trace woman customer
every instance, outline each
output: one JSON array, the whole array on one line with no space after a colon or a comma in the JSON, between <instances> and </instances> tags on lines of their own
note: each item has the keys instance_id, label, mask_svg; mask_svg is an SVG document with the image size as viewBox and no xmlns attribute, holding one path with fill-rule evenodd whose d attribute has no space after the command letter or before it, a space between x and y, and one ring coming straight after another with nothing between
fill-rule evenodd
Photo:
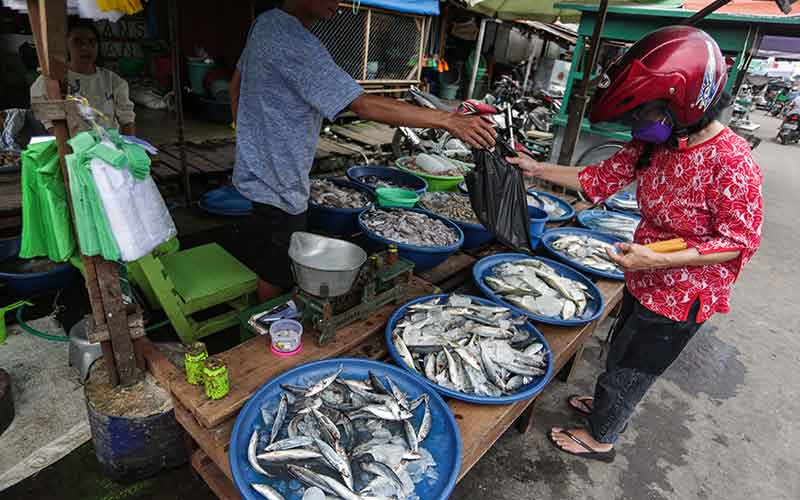
<instances>
[{"instance_id":1,"label":"woman customer","mask_svg":"<svg viewBox=\"0 0 800 500\"><path fill-rule=\"evenodd\" d=\"M632 126L633 140L615 155L597 165L581 168L556 166L520 158L509 158L529 175L581 191L596 204L637 180L637 197L642 216L633 243L619 243L610 256L625 272L626 290L612 339L605 372L597 379L594 396L573 396L568 399L569 407L588 421L586 429L553 427L548 437L555 447L569 454L611 462L615 456L614 443L649 388L676 358L704 322L714 314L728 312L730 290L745 263L753 256L760 242L762 219L761 175L746 141L716 120L720 112L730 104L730 96L723 92L727 78L725 61L715 41L702 30L677 25L652 32L633 45L600 79L589 119L594 122L621 121ZM689 244L687 249L673 253L655 253L644 244L681 237Z\"/></svg>"},{"instance_id":2,"label":"woman customer","mask_svg":"<svg viewBox=\"0 0 800 500\"><path fill-rule=\"evenodd\" d=\"M85 19L75 18L69 25L67 35L67 44L69 60L67 79L68 86L67 93L73 95L79 95L87 99L91 106L103 114L97 120L99 124L107 128L117 128L124 135L135 135L135 120L134 105L129 96L129 87L126 81L113 72L97 65L99 48L101 37L93 22ZM30 88L31 102L41 101L45 99L45 79L40 76ZM42 122L46 129L52 133L52 122Z\"/></svg>"}]
</instances>

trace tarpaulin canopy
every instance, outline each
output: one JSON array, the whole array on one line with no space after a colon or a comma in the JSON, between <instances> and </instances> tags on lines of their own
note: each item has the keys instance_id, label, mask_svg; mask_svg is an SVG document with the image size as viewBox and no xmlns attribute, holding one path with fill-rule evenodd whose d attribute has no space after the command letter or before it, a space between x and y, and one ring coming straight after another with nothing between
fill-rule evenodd
<instances>
[{"instance_id":1,"label":"tarpaulin canopy","mask_svg":"<svg viewBox=\"0 0 800 500\"><path fill-rule=\"evenodd\" d=\"M439 0L352 0L353 4L379 8L403 13L414 14L439 16Z\"/></svg>"},{"instance_id":2,"label":"tarpaulin canopy","mask_svg":"<svg viewBox=\"0 0 800 500\"><path fill-rule=\"evenodd\" d=\"M563 22L577 21L580 17L580 12L570 9L554 8L555 0L463 0L468 6L470 10L503 20L517 20L528 19L546 22L551 22L557 18ZM628 4L639 5L645 4L665 8L679 8L685 0L610 0L609 5L624 5ZM598 1L589 0L575 3L582 4L598 4Z\"/></svg>"}]
</instances>

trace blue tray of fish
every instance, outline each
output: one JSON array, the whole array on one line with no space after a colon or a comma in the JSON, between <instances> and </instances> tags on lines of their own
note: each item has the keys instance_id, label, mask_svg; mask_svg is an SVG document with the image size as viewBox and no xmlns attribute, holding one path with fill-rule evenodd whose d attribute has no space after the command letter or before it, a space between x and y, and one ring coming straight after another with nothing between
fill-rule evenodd
<instances>
[{"instance_id":1,"label":"blue tray of fish","mask_svg":"<svg viewBox=\"0 0 800 500\"><path fill-rule=\"evenodd\" d=\"M616 280L624 280L624 274L614 263L607 259L605 248L619 242L624 242L623 239L588 229L580 228L554 228L545 232L541 239L543 245L554 257L581 271L598 277ZM566 248L563 248L560 242L565 242ZM567 242L575 240L572 244Z\"/></svg>"},{"instance_id":2,"label":"blue tray of fish","mask_svg":"<svg viewBox=\"0 0 800 500\"><path fill-rule=\"evenodd\" d=\"M480 290L491 300L533 320L548 324L563 326L574 326L586 324L598 318L603 311L604 301L598 288L590 279L571 267L550 259L515 253L505 253L486 257L478 261L473 268L473 278Z\"/></svg>"},{"instance_id":3,"label":"blue tray of fish","mask_svg":"<svg viewBox=\"0 0 800 500\"><path fill-rule=\"evenodd\" d=\"M611 210L617 210L625 212L639 213L639 209L637 199L635 193L624 191L620 191L605 200L604 204Z\"/></svg>"},{"instance_id":4,"label":"blue tray of fish","mask_svg":"<svg viewBox=\"0 0 800 500\"><path fill-rule=\"evenodd\" d=\"M549 222L563 222L569 220L575 216L575 209L566 201L552 194L531 189L527 190L528 205L533 207L543 209L548 215Z\"/></svg>"},{"instance_id":5,"label":"blue tray of fish","mask_svg":"<svg viewBox=\"0 0 800 500\"><path fill-rule=\"evenodd\" d=\"M592 209L585 209L578 213L577 218L578 223L587 228L602 233L621 238L627 241L633 241L635 230L641 220L641 216L631 212L621 212L612 210Z\"/></svg>"},{"instance_id":6,"label":"blue tray of fish","mask_svg":"<svg viewBox=\"0 0 800 500\"><path fill-rule=\"evenodd\" d=\"M305 488L317 487L330 496L355 499L361 496L394 497L394 492L403 491L405 497L414 495L421 500L445 500L453 490L461 467L461 440L453 415L442 398L410 373L392 365L364 359L335 358L302 365L271 379L252 396L237 417L231 437L229 456L234 482L242 497L249 500L268 498L302 499Z\"/></svg>"},{"instance_id":7,"label":"blue tray of fish","mask_svg":"<svg viewBox=\"0 0 800 500\"><path fill-rule=\"evenodd\" d=\"M386 342L391 356L397 364L407 369L411 375L445 396L477 404L506 404L530 398L542 390L552 375L552 353L544 336L522 315L486 299L467 295L440 294L420 297L402 306L390 318L385 330ZM417 328L412 324L407 327L400 326L415 320L424 325L418 330L422 333L408 332L404 328ZM425 337L425 327L438 331L436 337ZM497 326L501 320L493 318L494 314L504 318L506 330ZM459 326L458 315L464 320ZM472 337L479 340L473 344Z\"/></svg>"}]
</instances>

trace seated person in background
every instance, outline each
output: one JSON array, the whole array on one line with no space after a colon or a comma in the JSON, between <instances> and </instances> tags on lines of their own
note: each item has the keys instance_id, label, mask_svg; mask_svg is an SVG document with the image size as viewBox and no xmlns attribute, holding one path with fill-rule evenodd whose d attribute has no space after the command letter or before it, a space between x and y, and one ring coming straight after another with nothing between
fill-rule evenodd
<instances>
[{"instance_id":1,"label":"seated person in background","mask_svg":"<svg viewBox=\"0 0 800 500\"><path fill-rule=\"evenodd\" d=\"M123 135L135 135L135 121L134 105L129 96L129 87L127 82L112 71L97 66L100 38L99 32L91 21L83 19L74 19L69 25L67 36L69 63L67 79L68 83L67 94L84 96L93 108L103 113L105 117L98 117L98 123L107 128L118 128ZM40 76L30 88L31 102L46 100L45 83L44 78ZM45 128L52 134L52 122L42 122Z\"/></svg>"}]
</instances>

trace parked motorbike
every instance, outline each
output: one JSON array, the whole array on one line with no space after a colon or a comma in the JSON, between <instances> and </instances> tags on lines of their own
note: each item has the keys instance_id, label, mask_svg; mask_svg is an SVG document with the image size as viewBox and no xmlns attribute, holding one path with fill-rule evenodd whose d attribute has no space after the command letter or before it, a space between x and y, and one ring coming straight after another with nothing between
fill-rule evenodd
<instances>
[{"instance_id":1,"label":"parked motorbike","mask_svg":"<svg viewBox=\"0 0 800 500\"><path fill-rule=\"evenodd\" d=\"M777 139L783 145L800 142L800 110L793 110L785 116L780 127Z\"/></svg>"}]
</instances>

